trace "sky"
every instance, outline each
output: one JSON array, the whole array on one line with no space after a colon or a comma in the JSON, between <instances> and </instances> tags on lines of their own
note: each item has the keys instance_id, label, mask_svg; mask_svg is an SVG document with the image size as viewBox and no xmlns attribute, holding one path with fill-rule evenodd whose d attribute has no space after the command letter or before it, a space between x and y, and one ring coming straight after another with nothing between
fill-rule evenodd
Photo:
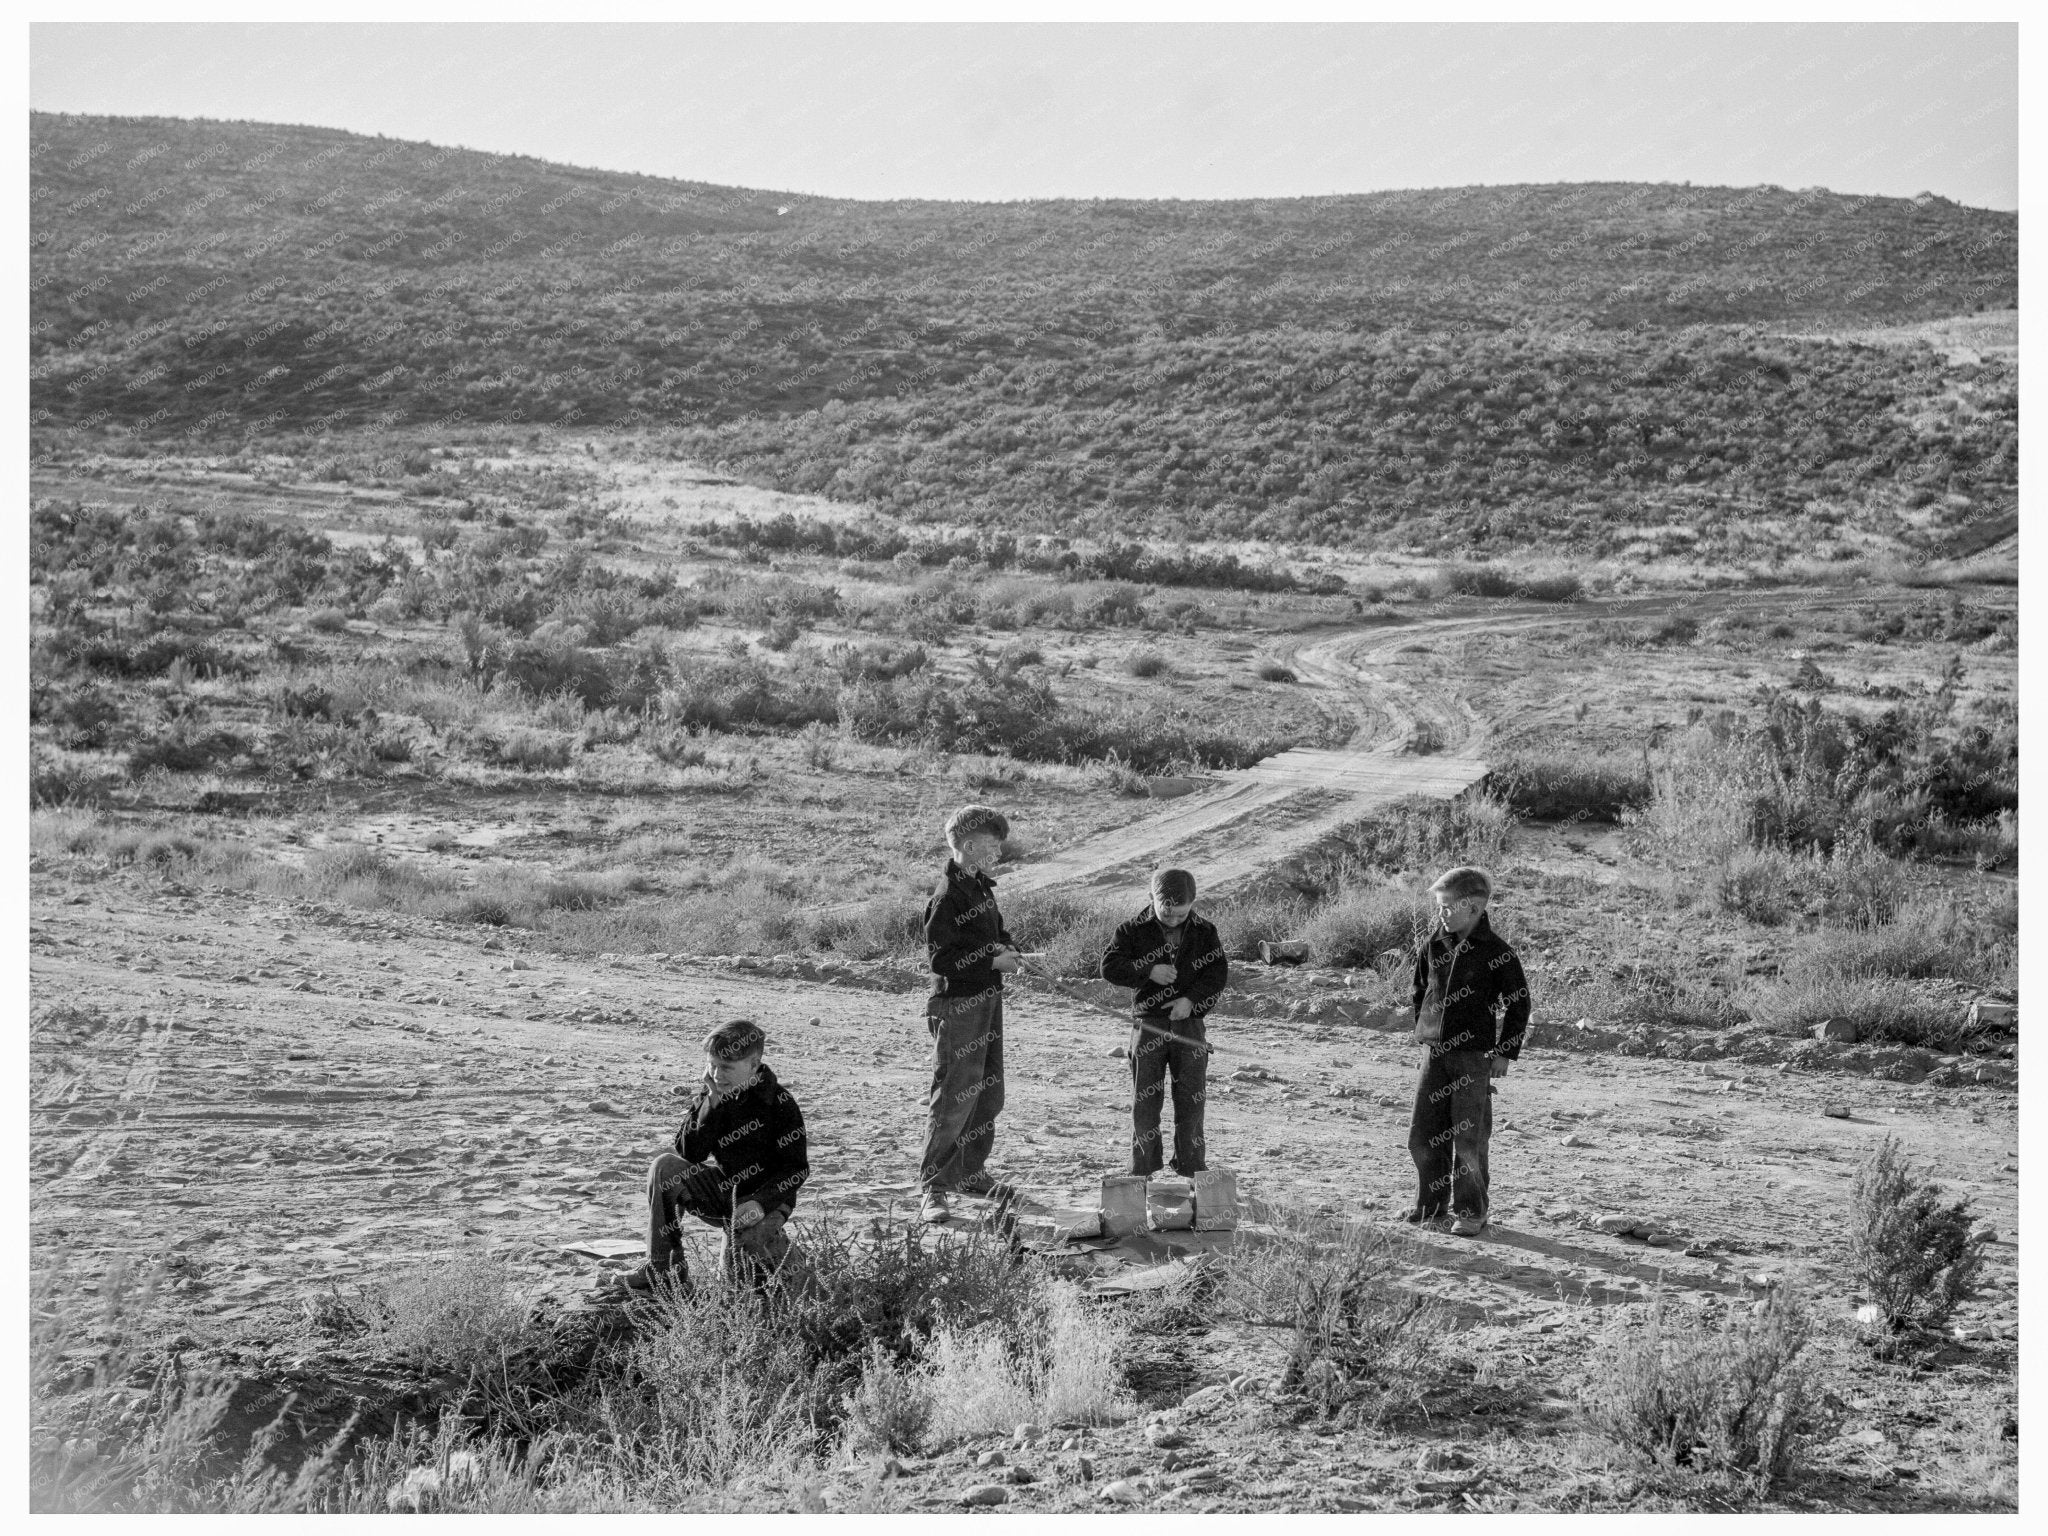
<instances>
[{"instance_id":1,"label":"sky","mask_svg":"<svg viewBox=\"0 0 2048 1536\"><path fill-rule=\"evenodd\" d=\"M2018 38L2011 22L1977 24L803 25L40 24L31 28L29 95L34 110L254 120L318 125L588 166L814 195L995 200L1049 197L1239 198L1482 184L1612 180L1827 187L1842 193L1908 196L1927 190L1977 207L2018 207Z\"/></svg>"}]
</instances>

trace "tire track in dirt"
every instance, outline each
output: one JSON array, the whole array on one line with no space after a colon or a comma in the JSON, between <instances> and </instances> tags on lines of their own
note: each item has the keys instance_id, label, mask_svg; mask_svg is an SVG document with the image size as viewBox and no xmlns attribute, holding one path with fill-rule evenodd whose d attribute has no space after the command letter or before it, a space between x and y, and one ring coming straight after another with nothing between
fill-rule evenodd
<instances>
[{"instance_id":1,"label":"tire track in dirt","mask_svg":"<svg viewBox=\"0 0 2048 1536\"><path fill-rule=\"evenodd\" d=\"M136 1049L116 1096L116 1124L87 1136L65 1171L45 1187L44 1194L62 1198L102 1179L116 1163L131 1135L140 1128L156 1090L174 1031L168 1022L152 1028L145 1020ZM67 1076L61 1102L73 1105L90 1090L91 1076Z\"/></svg>"}]
</instances>

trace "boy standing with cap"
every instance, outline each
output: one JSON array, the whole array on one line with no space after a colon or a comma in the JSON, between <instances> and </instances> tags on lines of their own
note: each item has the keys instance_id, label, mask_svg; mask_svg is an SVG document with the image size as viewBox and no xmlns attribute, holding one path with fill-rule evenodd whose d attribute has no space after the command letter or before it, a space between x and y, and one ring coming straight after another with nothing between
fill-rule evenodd
<instances>
[{"instance_id":1,"label":"boy standing with cap","mask_svg":"<svg viewBox=\"0 0 2048 1536\"><path fill-rule=\"evenodd\" d=\"M952 1193L1005 1196L1011 1192L984 1169L1004 1095L1002 990L1004 975L1017 970L1021 960L997 908L993 874L1009 830L1007 818L990 806L968 805L953 813L944 830L952 854L924 909L924 929L933 981L925 1015L935 1048L927 1133L920 1169L922 1219L938 1223L950 1213Z\"/></svg>"},{"instance_id":2,"label":"boy standing with cap","mask_svg":"<svg viewBox=\"0 0 2048 1536\"><path fill-rule=\"evenodd\" d=\"M1409 1147L1418 1172L1418 1197L1403 1219L1415 1224L1452 1217L1452 1233L1478 1236L1486 1227L1490 1181L1489 1156L1492 1084L1519 1055L1530 1016L1530 995L1519 957L1491 928L1486 911L1491 895L1491 879L1479 868L1463 866L1447 871L1432 884L1436 925L1417 951L1413 977L1414 1034L1425 1050L1411 1121Z\"/></svg>"},{"instance_id":3,"label":"boy standing with cap","mask_svg":"<svg viewBox=\"0 0 2048 1536\"><path fill-rule=\"evenodd\" d=\"M719 1026L703 1040L707 1069L672 1148L655 1159L649 1170L647 1261L619 1282L630 1291L650 1291L663 1273L686 1282L688 1268L679 1242L685 1213L724 1230L721 1259L729 1271L760 1284L781 1267L792 1245L784 1227L808 1171L805 1127L797 1102L762 1059L766 1037L754 1021L736 1020Z\"/></svg>"},{"instance_id":4,"label":"boy standing with cap","mask_svg":"<svg viewBox=\"0 0 2048 1536\"><path fill-rule=\"evenodd\" d=\"M1174 1171L1184 1176L1205 1170L1204 1111L1207 1046L1205 1018L1228 981L1228 963L1216 928L1193 909L1197 886L1190 872L1172 867L1154 873L1148 907L1119 926L1101 964L1104 980L1133 989L1132 1009L1135 1023L1129 1047L1133 1084L1132 1174L1148 1177L1162 1169L1162 1104L1169 1072L1174 1113Z\"/></svg>"}]
</instances>

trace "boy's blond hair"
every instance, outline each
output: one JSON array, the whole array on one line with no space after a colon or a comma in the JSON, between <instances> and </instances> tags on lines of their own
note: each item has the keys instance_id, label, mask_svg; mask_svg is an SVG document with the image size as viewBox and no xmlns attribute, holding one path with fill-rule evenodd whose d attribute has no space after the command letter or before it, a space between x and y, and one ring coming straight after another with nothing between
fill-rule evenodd
<instances>
[{"instance_id":1,"label":"boy's blond hair","mask_svg":"<svg viewBox=\"0 0 2048 1536\"><path fill-rule=\"evenodd\" d=\"M987 805L970 804L955 811L946 822L944 832L948 845L957 853L967 837L984 832L991 833L1000 840L1007 840L1009 829L1007 818L999 811Z\"/></svg>"},{"instance_id":2,"label":"boy's blond hair","mask_svg":"<svg viewBox=\"0 0 2048 1536\"><path fill-rule=\"evenodd\" d=\"M1492 892L1492 881L1486 871L1474 866L1460 866L1444 872L1430 887L1431 893L1439 893L1452 900L1467 900L1476 898L1482 902L1489 902Z\"/></svg>"}]
</instances>

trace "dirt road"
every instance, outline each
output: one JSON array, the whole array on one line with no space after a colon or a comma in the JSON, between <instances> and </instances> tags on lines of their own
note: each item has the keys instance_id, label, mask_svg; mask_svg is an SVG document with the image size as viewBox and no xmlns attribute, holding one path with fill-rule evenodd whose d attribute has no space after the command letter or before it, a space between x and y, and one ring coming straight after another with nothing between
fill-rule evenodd
<instances>
[{"instance_id":1,"label":"dirt road","mask_svg":"<svg viewBox=\"0 0 2048 1536\"><path fill-rule=\"evenodd\" d=\"M1329 711L1351 715L1361 723L1342 749L1286 751L1243 771L1217 772L1149 817L1107 833L1098 832L1015 867L1004 876L1009 892L1129 890L1161 862L1176 862L1201 871L1204 888L1212 892L1256 875L1379 805L1410 796L1455 798L1489 772L1483 756L1499 742L1505 715L1524 736L1556 722L1589 698L1630 696L1629 687L1598 675L1641 665L1626 653L1578 662L1568 676L1528 676L1505 659L1463 659L1456 669L1427 668L1420 679L1394 664L1400 655L1436 656L1469 639L1493 641L1609 621L1663 618L1682 613L1700 620L1733 610L1797 606L1806 612L1875 600L1864 592L1776 590L1758 593L1685 594L1567 604L1469 605L1408 622L1338 626L1298 639L1282 654L1308 687L1330 694Z\"/></svg>"}]
</instances>

